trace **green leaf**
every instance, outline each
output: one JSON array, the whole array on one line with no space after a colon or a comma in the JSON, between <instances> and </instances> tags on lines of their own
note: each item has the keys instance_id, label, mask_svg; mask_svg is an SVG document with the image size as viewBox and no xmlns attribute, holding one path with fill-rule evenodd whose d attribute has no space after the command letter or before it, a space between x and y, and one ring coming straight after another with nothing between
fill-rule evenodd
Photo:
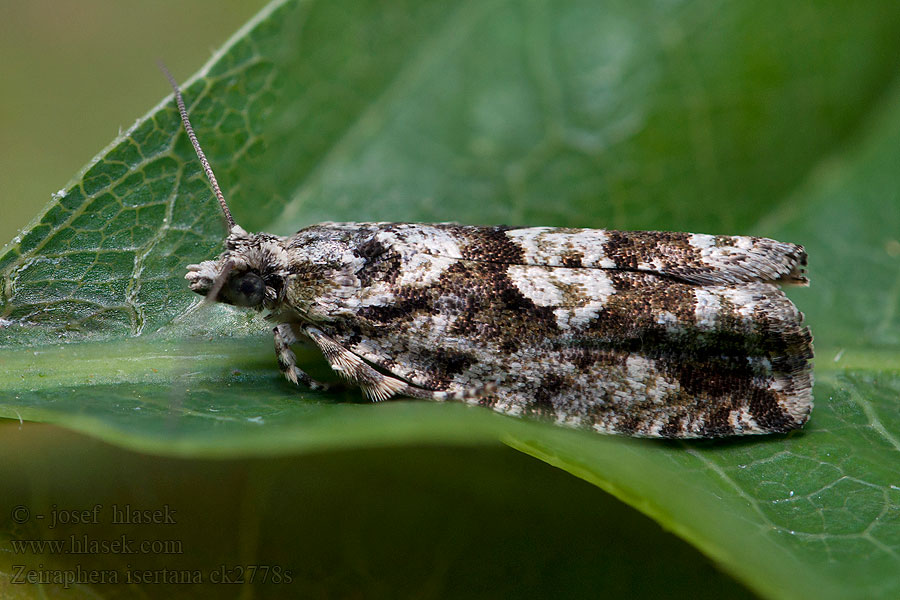
<instances>
[{"instance_id":1,"label":"green leaf","mask_svg":"<svg viewBox=\"0 0 900 600\"><path fill-rule=\"evenodd\" d=\"M239 224L283 235L317 220L416 220L681 230L766 235L808 246L812 287L791 292L817 336L816 408L808 428L795 436L681 444L605 437L502 417L464 406L409 402L368 405L355 396L298 391L279 379L264 322L224 307L198 308L183 279L184 266L217 254L225 228L170 100L165 101L86 168L26 231L0 251L0 416L56 423L131 448L186 457L247 457L418 443L478 444L497 439L598 485L686 539L751 588L766 597L884 598L900 595L900 410L900 108L898 81L900 8L891 2L705 3L485 1L368 3L278 2L259 15L184 89L192 119ZM301 359L323 377L328 369L310 353Z\"/></svg>"},{"instance_id":2,"label":"green leaf","mask_svg":"<svg viewBox=\"0 0 900 600\"><path fill-rule=\"evenodd\" d=\"M56 428L0 424L0 452L20 459L0 463L4 506L21 508L9 541L0 533L0 587L3 597L76 598L311 598L487 598L610 597L623 598L650 597L663 588L668 598L752 598L675 536L660 534L658 525L595 487L498 444L478 448L440 447L372 449L232 461L186 460L130 453ZM11 564L24 564L37 571L88 569L115 574L120 583L137 573L142 577L121 594L113 585L10 585ZM135 552L142 541L156 542L165 553L26 554L9 552L13 542L36 539L54 542L119 541L125 532ZM258 565L257 581L269 569L270 580L249 590L246 585L209 585L226 568L233 582L239 565ZM168 523L117 525L127 507L171 517ZM162 569L177 576L198 572L205 584L168 584ZM74 511L88 514L83 523L62 523ZM646 557L654 553L668 558L648 564ZM570 511L559 506L560 497L571 505Z\"/></svg>"}]
</instances>

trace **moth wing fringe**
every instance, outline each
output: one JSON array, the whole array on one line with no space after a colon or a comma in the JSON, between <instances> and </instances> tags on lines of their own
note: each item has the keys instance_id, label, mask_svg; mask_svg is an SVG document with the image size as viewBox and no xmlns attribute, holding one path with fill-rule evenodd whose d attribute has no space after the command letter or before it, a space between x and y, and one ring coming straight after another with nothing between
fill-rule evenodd
<instances>
[{"instance_id":1,"label":"moth wing fringe","mask_svg":"<svg viewBox=\"0 0 900 600\"><path fill-rule=\"evenodd\" d=\"M304 330L318 345L332 369L345 379L360 386L365 396L375 402L383 401L397 395L434 400L468 400L493 392L497 387L493 384L468 387L461 390L430 390L419 387L397 378L380 373L360 357L342 346L319 329L314 327L308 327Z\"/></svg>"}]
</instances>

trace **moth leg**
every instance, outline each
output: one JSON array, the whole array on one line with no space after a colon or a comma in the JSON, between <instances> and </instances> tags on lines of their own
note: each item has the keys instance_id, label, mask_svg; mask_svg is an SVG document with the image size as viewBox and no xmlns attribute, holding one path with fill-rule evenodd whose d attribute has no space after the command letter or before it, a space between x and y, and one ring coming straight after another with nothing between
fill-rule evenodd
<instances>
[{"instance_id":1,"label":"moth leg","mask_svg":"<svg viewBox=\"0 0 900 600\"><path fill-rule=\"evenodd\" d=\"M399 379L380 373L358 356L345 348L317 328L308 326L303 330L320 348L333 370L349 381L360 386L367 397L374 401L382 401L397 395L426 399L441 400L458 400L475 398L493 392L496 386L490 385L474 387L460 391L440 390L430 390L415 386Z\"/></svg>"},{"instance_id":2,"label":"moth leg","mask_svg":"<svg viewBox=\"0 0 900 600\"><path fill-rule=\"evenodd\" d=\"M273 329L275 349L280 370L289 381L295 384L302 384L312 390L326 390L328 386L313 379L305 372L296 366L296 358L290 347L299 340L288 323L281 323Z\"/></svg>"}]
</instances>

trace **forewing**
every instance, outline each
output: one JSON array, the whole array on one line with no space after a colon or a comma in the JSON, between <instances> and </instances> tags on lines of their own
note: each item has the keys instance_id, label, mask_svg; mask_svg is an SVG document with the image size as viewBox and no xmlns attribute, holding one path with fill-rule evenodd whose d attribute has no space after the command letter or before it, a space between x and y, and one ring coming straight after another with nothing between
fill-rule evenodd
<instances>
[{"instance_id":1,"label":"forewing","mask_svg":"<svg viewBox=\"0 0 900 600\"><path fill-rule=\"evenodd\" d=\"M526 228L461 226L446 224L429 225L415 224L375 224L379 229L375 239L382 246L405 256L428 254L441 257L505 264L647 272L695 284L734 284L758 281L805 285L806 254L802 246L759 237L711 235L676 232L634 231L540 227Z\"/></svg>"},{"instance_id":2,"label":"forewing","mask_svg":"<svg viewBox=\"0 0 900 600\"><path fill-rule=\"evenodd\" d=\"M530 253L515 233L527 230L449 226L380 225L368 243L369 258L358 273L358 292L334 300L342 315L324 327L341 344L385 371L427 389L459 389L490 382L497 383L497 393L479 401L507 414L536 414L564 424L635 435L694 437L785 431L803 425L811 407L811 337L795 307L769 280L727 284L702 284L669 274L586 266L584 260L602 260L585 254L577 267L530 264L555 253ZM584 239L587 230L563 232ZM417 250L429 241L432 252Z\"/></svg>"}]
</instances>

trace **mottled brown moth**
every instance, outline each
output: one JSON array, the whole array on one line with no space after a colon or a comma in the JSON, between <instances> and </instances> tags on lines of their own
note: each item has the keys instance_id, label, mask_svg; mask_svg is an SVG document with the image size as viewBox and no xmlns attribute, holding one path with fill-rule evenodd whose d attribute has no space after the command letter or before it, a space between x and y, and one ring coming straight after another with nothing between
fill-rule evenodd
<instances>
[{"instance_id":1,"label":"mottled brown moth","mask_svg":"<svg viewBox=\"0 0 900 600\"><path fill-rule=\"evenodd\" d=\"M690 438L785 432L803 426L812 408L812 337L797 308L778 287L782 285L806 285L804 247L759 237L541 227L524 228L402 223L324 223L305 228L290 237L248 233L236 224L190 124L179 87L166 70L186 130L229 225L224 251L217 259L187 266L190 289L210 300L261 311L274 323L274 342L279 367L289 381L316 389L323 387L298 367L290 345L304 338L317 345L333 369L375 402L397 396L438 400L459 399L512 415L532 415L568 426L636 436Z\"/></svg>"}]
</instances>

